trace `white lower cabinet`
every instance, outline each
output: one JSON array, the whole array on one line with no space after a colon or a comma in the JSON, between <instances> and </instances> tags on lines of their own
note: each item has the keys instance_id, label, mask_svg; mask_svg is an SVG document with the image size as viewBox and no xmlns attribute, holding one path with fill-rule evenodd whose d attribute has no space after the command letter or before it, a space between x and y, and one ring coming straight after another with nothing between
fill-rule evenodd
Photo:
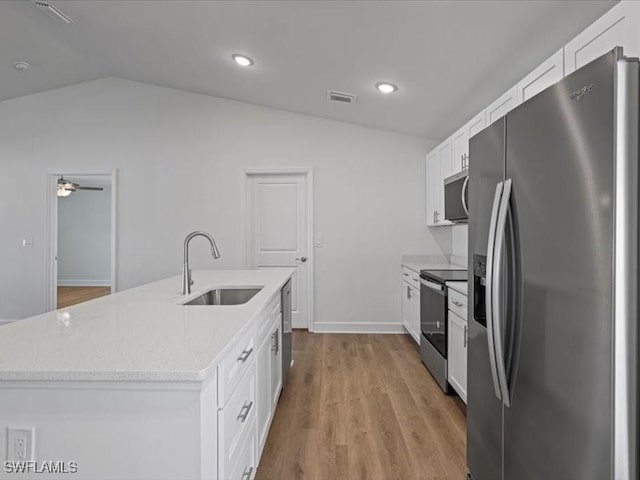
<instances>
[{"instance_id":1,"label":"white lower cabinet","mask_svg":"<svg viewBox=\"0 0 640 480\"><path fill-rule=\"evenodd\" d=\"M271 412L270 387L270 365L271 345L268 338L265 338L258 349L257 358L257 398L258 402L257 411L257 431L258 447L260 451L267 437L269 426L269 419Z\"/></svg>"},{"instance_id":2,"label":"white lower cabinet","mask_svg":"<svg viewBox=\"0 0 640 480\"><path fill-rule=\"evenodd\" d=\"M401 282L402 288L402 321L403 325L406 330L419 345L420 341L420 294L419 283L416 283L418 275L404 267L403 273L410 272L410 278Z\"/></svg>"},{"instance_id":3,"label":"white lower cabinet","mask_svg":"<svg viewBox=\"0 0 640 480\"><path fill-rule=\"evenodd\" d=\"M252 480L255 476L258 464L258 458L256 450L256 436L255 421L253 425L250 426L250 433L240 451L237 462L233 468L229 472L228 476L219 478L222 480Z\"/></svg>"},{"instance_id":4,"label":"white lower cabinet","mask_svg":"<svg viewBox=\"0 0 640 480\"><path fill-rule=\"evenodd\" d=\"M223 370L227 375L218 375L218 480L253 480L256 471L282 388L281 347L282 338L280 293L273 299L252 330L233 346L225 357L226 363L222 362ZM256 347L255 353L253 347L254 343Z\"/></svg>"},{"instance_id":5,"label":"white lower cabinet","mask_svg":"<svg viewBox=\"0 0 640 480\"><path fill-rule=\"evenodd\" d=\"M246 453L243 449L246 445L249 438L255 438L256 398L256 363L254 359L236 389L222 409L218 413L218 441L219 479L231 478L231 473L238 462ZM253 444L249 447L255 450L257 445Z\"/></svg>"},{"instance_id":6,"label":"white lower cabinet","mask_svg":"<svg viewBox=\"0 0 640 480\"><path fill-rule=\"evenodd\" d=\"M463 319L451 310L448 311L448 381L459 395L462 400L466 403L467 399L467 358L468 334L467 321Z\"/></svg>"},{"instance_id":7,"label":"white lower cabinet","mask_svg":"<svg viewBox=\"0 0 640 480\"><path fill-rule=\"evenodd\" d=\"M258 369L259 374L257 380L258 413L257 418L258 451L262 452L267 436L271 422L282 386L281 349L281 316L277 316L277 321L273 323L267 334L263 339L259 348L257 357Z\"/></svg>"}]
</instances>

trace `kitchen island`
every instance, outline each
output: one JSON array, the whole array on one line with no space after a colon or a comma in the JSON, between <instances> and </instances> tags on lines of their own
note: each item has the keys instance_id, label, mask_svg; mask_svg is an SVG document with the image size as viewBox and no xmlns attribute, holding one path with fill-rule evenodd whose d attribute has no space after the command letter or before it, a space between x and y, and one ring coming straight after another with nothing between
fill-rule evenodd
<instances>
[{"instance_id":1,"label":"kitchen island","mask_svg":"<svg viewBox=\"0 0 640 480\"><path fill-rule=\"evenodd\" d=\"M6 461L35 459L31 474L8 473L6 463L0 474L0 478L48 478L46 474L34 473L46 462L61 462L64 467L75 461L78 473L52 474L51 478L188 479L236 478L246 480L252 479L280 392L281 370L278 357L281 334L280 290L292 274L291 268L262 271L194 271L194 289L192 295L180 295L180 277L173 277L68 308L40 315L3 327L0 336L0 448ZM261 289L243 305L183 305L209 289L228 287L255 287ZM8 433L8 428L27 433L27 448L13 444L16 432Z\"/></svg>"}]
</instances>

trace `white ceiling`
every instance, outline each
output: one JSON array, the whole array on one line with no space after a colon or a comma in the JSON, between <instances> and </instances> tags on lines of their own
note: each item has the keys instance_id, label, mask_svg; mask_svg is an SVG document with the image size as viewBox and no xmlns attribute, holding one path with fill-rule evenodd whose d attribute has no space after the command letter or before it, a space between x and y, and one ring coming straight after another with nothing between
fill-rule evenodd
<instances>
[{"instance_id":1,"label":"white ceiling","mask_svg":"<svg viewBox=\"0 0 640 480\"><path fill-rule=\"evenodd\" d=\"M483 108L617 2L613 1L402 1L224 1L55 1L56 5L75 21L71 26L55 23L26 0L0 1L0 101L105 76L116 76L435 139L443 138ZM326 101L328 88L358 94L355 106ZM376 92L372 85L384 79L398 84L399 92L386 97ZM243 69L233 64L229 56L235 52L245 53L256 60L254 67ZM14 71L13 61L27 60L33 67L25 72Z\"/></svg>"}]
</instances>

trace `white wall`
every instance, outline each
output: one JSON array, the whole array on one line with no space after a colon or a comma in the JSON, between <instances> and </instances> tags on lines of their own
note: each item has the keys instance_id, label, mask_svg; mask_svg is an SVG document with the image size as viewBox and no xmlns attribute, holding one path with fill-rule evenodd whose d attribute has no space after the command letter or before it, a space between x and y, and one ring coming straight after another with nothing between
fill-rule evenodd
<instances>
[{"instance_id":1,"label":"white wall","mask_svg":"<svg viewBox=\"0 0 640 480\"><path fill-rule=\"evenodd\" d=\"M214 264L203 245L193 242L193 268L242 268L241 169L250 168L310 166L315 168L315 230L324 239L324 247L316 249L316 322L400 322L399 264L402 253L450 253L451 235L425 228L424 183L424 155L436 142L358 126L113 78L107 78L0 103L0 163L5 181L0 192L0 221L4 227L0 239L0 318L21 318L42 312L45 304L46 206L46 172L51 171L107 171L118 167L118 288L126 288L180 273L183 235L194 229L209 230L216 238L223 257ZM27 234L35 236L35 248L21 248L20 241Z\"/></svg>"},{"instance_id":2,"label":"white wall","mask_svg":"<svg viewBox=\"0 0 640 480\"><path fill-rule=\"evenodd\" d=\"M111 271L110 256L111 250L111 190L110 186L101 186L102 191L78 190L66 197L58 197L58 285L100 285L109 286ZM81 179L80 184L87 186L87 182Z\"/></svg>"}]
</instances>

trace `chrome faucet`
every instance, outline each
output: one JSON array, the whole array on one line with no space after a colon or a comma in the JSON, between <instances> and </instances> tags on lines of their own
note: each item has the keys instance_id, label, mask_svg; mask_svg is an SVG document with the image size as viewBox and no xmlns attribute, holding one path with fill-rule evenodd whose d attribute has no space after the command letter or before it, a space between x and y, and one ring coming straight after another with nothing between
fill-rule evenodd
<instances>
[{"instance_id":1,"label":"chrome faucet","mask_svg":"<svg viewBox=\"0 0 640 480\"><path fill-rule=\"evenodd\" d=\"M193 282L191 278L191 270L189 267L189 254L188 256L189 243L194 237L199 236L205 237L209 242L211 246L211 252L214 259L218 259L220 255L214 239L209 233L201 231L194 231L186 236L184 243L184 255L182 279L182 293L183 295L191 293L191 286Z\"/></svg>"}]
</instances>

